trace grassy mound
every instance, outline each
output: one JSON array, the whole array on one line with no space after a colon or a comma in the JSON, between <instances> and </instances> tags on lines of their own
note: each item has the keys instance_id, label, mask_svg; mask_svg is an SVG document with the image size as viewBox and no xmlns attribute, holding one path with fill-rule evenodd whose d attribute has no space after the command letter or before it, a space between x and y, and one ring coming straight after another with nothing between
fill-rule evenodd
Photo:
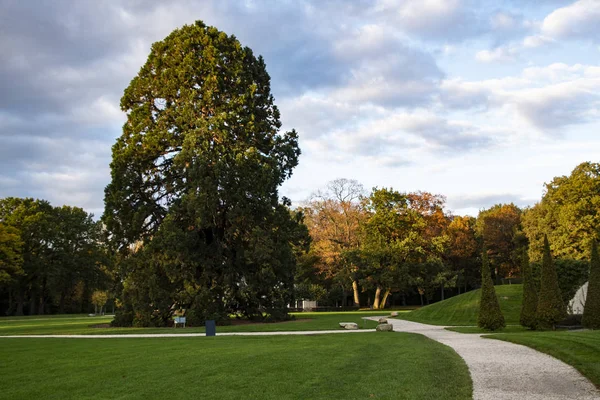
<instances>
[{"instance_id":1,"label":"grassy mound","mask_svg":"<svg viewBox=\"0 0 600 400\"><path fill-rule=\"evenodd\" d=\"M0 339L0 375L0 397L8 399L161 399L184 398L236 399L450 399L471 399L472 384L466 363L451 348L420 335L404 333L359 333L353 334L302 336L283 336L152 339Z\"/></svg>"},{"instance_id":2,"label":"grassy mound","mask_svg":"<svg viewBox=\"0 0 600 400\"><path fill-rule=\"evenodd\" d=\"M461 326L473 326L477 324L479 309L480 290L478 289L451 298L437 303L426 306L412 312L400 314L398 318L418 322L436 325ZM499 303L507 325L519 324L520 313L522 297L522 285L503 285L495 287Z\"/></svg>"}]
</instances>

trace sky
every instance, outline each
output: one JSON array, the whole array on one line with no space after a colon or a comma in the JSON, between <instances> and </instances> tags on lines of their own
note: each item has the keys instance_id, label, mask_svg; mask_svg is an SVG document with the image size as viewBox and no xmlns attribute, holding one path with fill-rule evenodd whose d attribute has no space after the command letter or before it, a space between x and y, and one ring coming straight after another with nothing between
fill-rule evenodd
<instances>
[{"instance_id":1,"label":"sky","mask_svg":"<svg viewBox=\"0 0 600 400\"><path fill-rule=\"evenodd\" d=\"M545 182L569 173L583 161L599 162L600 148L600 0L396 0L184 1L0 0L0 196L44 198L53 204L79 206L99 217L103 210L103 191L110 179L111 146L120 135L125 116L118 106L123 91L145 62L152 43L164 39L172 30L199 19L235 37L265 59L275 101L281 112L283 130L297 129L302 152L299 165L279 192L297 205L335 178L357 179L365 188L390 187L403 192L420 190L445 195L450 213L476 215L478 211L498 203L512 202L525 207L541 200Z\"/></svg>"}]
</instances>

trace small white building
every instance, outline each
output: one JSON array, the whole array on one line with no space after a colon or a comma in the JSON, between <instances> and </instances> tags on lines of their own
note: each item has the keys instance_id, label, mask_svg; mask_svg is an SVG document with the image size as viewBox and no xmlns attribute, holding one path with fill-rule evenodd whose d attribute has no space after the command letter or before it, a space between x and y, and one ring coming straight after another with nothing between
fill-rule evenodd
<instances>
[{"instance_id":1,"label":"small white building","mask_svg":"<svg viewBox=\"0 0 600 400\"><path fill-rule=\"evenodd\" d=\"M296 303L296 308L301 309L304 311L312 311L316 310L317 306L318 306L317 301L310 300L306 300L302 299L304 300L297 300Z\"/></svg>"},{"instance_id":2,"label":"small white building","mask_svg":"<svg viewBox=\"0 0 600 400\"><path fill-rule=\"evenodd\" d=\"M583 286L579 288L574 297L570 301L568 307L568 312L571 314L583 314L587 292L588 285L587 281Z\"/></svg>"}]
</instances>

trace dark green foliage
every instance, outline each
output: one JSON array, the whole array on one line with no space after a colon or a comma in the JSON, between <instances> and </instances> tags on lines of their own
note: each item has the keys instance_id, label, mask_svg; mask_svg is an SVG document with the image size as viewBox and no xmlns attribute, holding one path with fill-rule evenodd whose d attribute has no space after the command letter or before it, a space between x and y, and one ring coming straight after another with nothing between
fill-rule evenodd
<instances>
[{"instance_id":1,"label":"dark green foliage","mask_svg":"<svg viewBox=\"0 0 600 400\"><path fill-rule=\"evenodd\" d=\"M67 206L53 207L47 201L28 198L0 198L0 254L0 285L0 301L5 296L10 299L5 306L0 305L4 314L13 315L76 312L88 312L89 298L94 289L106 289L110 279L107 273L109 261L101 241L101 225L93 220L92 216L80 208ZM12 255L4 249L9 245L15 247ZM3 274L3 270L10 273Z\"/></svg>"},{"instance_id":2,"label":"dark green foliage","mask_svg":"<svg viewBox=\"0 0 600 400\"><path fill-rule=\"evenodd\" d=\"M546 190L542 200L533 207L527 210L523 217L523 228L530 241L530 256L532 261L538 261L542 259L543 247L543 235L546 234L552 246L554 256L558 259L564 259L589 260L589 252L591 248L591 242L597 237L597 230L600 225L600 163L584 162L577 166L569 176L563 176L555 177L551 182L546 184Z\"/></svg>"},{"instance_id":3,"label":"dark green foliage","mask_svg":"<svg viewBox=\"0 0 600 400\"><path fill-rule=\"evenodd\" d=\"M544 239L544 248L542 264L540 288L538 299L538 305L536 315L537 322L539 327L545 329L554 328L557 322L563 320L566 316L566 307L563 301L558 283L557 273L554 267L547 236Z\"/></svg>"},{"instance_id":4,"label":"dark green foliage","mask_svg":"<svg viewBox=\"0 0 600 400\"><path fill-rule=\"evenodd\" d=\"M491 277L491 273L489 265L487 251L484 249L482 264L482 281L480 307L478 321L478 326L481 328L494 331L505 327L505 320L500 308L494 287Z\"/></svg>"},{"instance_id":5,"label":"dark green foliage","mask_svg":"<svg viewBox=\"0 0 600 400\"><path fill-rule=\"evenodd\" d=\"M22 251L23 243L21 239L21 232L16 228L0 222L0 286L8 285L19 276L23 274L22 266L23 262Z\"/></svg>"},{"instance_id":6,"label":"dark green foliage","mask_svg":"<svg viewBox=\"0 0 600 400\"><path fill-rule=\"evenodd\" d=\"M584 283L588 281L590 265L588 260L560 259L553 259L553 263L555 268L562 297L566 306L571 299L572 299L576 292ZM541 262L533 262L530 263L532 270L533 280L538 293L541 283L541 272L542 266Z\"/></svg>"},{"instance_id":7,"label":"dark green foliage","mask_svg":"<svg viewBox=\"0 0 600 400\"><path fill-rule=\"evenodd\" d=\"M598 255L598 251L596 241L592 241L590 269L590 274L586 299L582 321L583 326L589 329L600 329L600 259Z\"/></svg>"},{"instance_id":8,"label":"dark green foliage","mask_svg":"<svg viewBox=\"0 0 600 400\"><path fill-rule=\"evenodd\" d=\"M537 290L533 279L531 266L529 260L526 248L523 248L522 263L521 271L523 279L523 297L520 318L520 324L531 329L536 329L536 316L538 299L537 296Z\"/></svg>"},{"instance_id":9,"label":"dark green foliage","mask_svg":"<svg viewBox=\"0 0 600 400\"><path fill-rule=\"evenodd\" d=\"M291 175L300 154L295 131L281 133L279 115L270 92L270 79L263 60L231 36L198 22L174 31L162 41L155 43L145 64L126 89L120 107L128 114L122 135L113 147L111 170L112 180L105 190L105 212L103 219L114 243L124 256L122 260L123 298L133 309L133 325L164 326L169 322L173 308L188 309L191 324L200 325L207 319L226 320L231 313L239 313L249 317L262 317L264 313L280 316L285 306L293 300L293 283L297 255L303 251L308 238L301 214L290 212L288 199L279 200L278 187ZM132 255L131 247L137 243L140 255Z\"/></svg>"}]
</instances>

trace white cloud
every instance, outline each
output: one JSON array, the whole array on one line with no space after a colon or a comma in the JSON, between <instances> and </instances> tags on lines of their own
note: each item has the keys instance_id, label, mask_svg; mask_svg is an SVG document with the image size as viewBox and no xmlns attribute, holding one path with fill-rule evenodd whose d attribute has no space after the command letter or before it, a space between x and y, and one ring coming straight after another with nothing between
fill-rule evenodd
<instances>
[{"instance_id":1,"label":"white cloud","mask_svg":"<svg viewBox=\"0 0 600 400\"><path fill-rule=\"evenodd\" d=\"M526 48L537 48L555 42L555 40L549 37L541 35L530 35L532 36L528 36L523 39L523 47Z\"/></svg>"},{"instance_id":2,"label":"white cloud","mask_svg":"<svg viewBox=\"0 0 600 400\"><path fill-rule=\"evenodd\" d=\"M541 29L544 34L554 38L572 38L595 39L600 39L600 1L596 0L579 0L568 6L557 9L544 18Z\"/></svg>"},{"instance_id":3,"label":"white cloud","mask_svg":"<svg viewBox=\"0 0 600 400\"><path fill-rule=\"evenodd\" d=\"M469 81L455 79L444 81L441 86L440 102L448 107L465 108L483 108L485 113L504 112L520 118L530 126L541 132L555 134L560 133L564 127L591 122L600 118L600 67L587 65L569 65L558 63L542 67L533 67L525 68L520 75L501 79Z\"/></svg>"},{"instance_id":4,"label":"white cloud","mask_svg":"<svg viewBox=\"0 0 600 400\"><path fill-rule=\"evenodd\" d=\"M508 46L502 46L491 50L483 50L478 52L475 57L477 61L485 63L502 62L511 62L515 61L518 55L517 51L514 47Z\"/></svg>"},{"instance_id":5,"label":"white cloud","mask_svg":"<svg viewBox=\"0 0 600 400\"><path fill-rule=\"evenodd\" d=\"M377 11L395 21L401 31L427 39L460 40L476 35L482 31L479 20L476 13L462 1L458 0L379 0L376 7Z\"/></svg>"}]
</instances>

